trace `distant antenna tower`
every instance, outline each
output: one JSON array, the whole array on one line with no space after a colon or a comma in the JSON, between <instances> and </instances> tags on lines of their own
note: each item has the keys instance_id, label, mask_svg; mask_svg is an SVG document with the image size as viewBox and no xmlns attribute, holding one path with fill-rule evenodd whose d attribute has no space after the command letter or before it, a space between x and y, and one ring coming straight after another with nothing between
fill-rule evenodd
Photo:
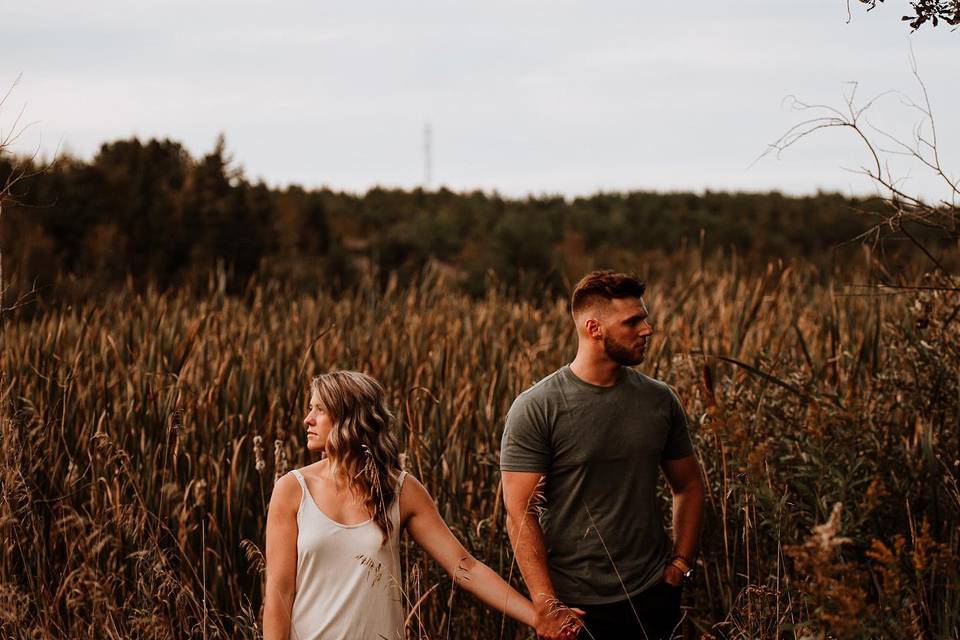
<instances>
[{"instance_id":1,"label":"distant antenna tower","mask_svg":"<svg viewBox=\"0 0 960 640\"><path fill-rule=\"evenodd\" d=\"M424 164L424 188L430 189L432 182L432 132L430 123L426 123L424 127L423 134Z\"/></svg>"}]
</instances>

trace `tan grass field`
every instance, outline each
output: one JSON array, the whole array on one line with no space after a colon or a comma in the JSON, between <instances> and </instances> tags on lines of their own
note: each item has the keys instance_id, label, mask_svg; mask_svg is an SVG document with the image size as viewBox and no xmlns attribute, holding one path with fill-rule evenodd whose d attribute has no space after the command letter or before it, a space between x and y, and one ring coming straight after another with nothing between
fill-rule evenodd
<instances>
[{"instance_id":1,"label":"tan grass field","mask_svg":"<svg viewBox=\"0 0 960 640\"><path fill-rule=\"evenodd\" d=\"M244 298L116 291L101 303L54 310L31 319L10 314L0 320L0 631L4 638L258 638L266 505L275 476L308 463L302 424L309 376L334 368L360 369L382 379L400 419L407 466L432 492L444 517L473 553L520 585L504 529L497 454L504 416L516 394L573 357L576 343L564 301L536 306L493 291L473 300L428 274L412 287L360 287L347 296L288 291L279 283L252 287ZM684 592L688 633L695 638L957 638L960 625L960 490L960 324L957 292L912 291L893 295L867 295L801 269L772 266L766 273L747 275L719 260L706 269L692 263L649 283L647 301L657 333L643 371L675 385L686 407L708 488L703 548L696 584ZM408 545L403 554L410 638L523 638L526 632L451 589L450 579Z\"/></svg>"}]
</instances>

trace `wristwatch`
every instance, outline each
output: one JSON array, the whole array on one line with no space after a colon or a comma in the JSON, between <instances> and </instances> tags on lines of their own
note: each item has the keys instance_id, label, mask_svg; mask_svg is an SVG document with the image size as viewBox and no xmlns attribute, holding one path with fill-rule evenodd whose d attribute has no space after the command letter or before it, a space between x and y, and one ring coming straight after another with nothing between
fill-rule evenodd
<instances>
[{"instance_id":1,"label":"wristwatch","mask_svg":"<svg viewBox=\"0 0 960 640\"><path fill-rule=\"evenodd\" d=\"M671 558L670 564L681 571L684 584L691 582L694 574L694 568L690 565L685 557L677 555Z\"/></svg>"}]
</instances>

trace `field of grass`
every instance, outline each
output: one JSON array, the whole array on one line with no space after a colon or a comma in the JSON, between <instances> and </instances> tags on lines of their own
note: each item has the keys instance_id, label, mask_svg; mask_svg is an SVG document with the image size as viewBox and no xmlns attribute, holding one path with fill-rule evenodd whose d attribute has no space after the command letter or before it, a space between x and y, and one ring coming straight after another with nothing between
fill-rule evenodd
<instances>
[{"instance_id":1,"label":"field of grass","mask_svg":"<svg viewBox=\"0 0 960 640\"><path fill-rule=\"evenodd\" d=\"M505 414L517 393L574 357L575 339L564 301L535 305L492 291L481 299L467 297L428 273L412 288L361 286L337 300L322 292L287 291L279 282L250 287L244 298L118 290L98 303L0 318L0 634L15 638L258 638L266 506L275 476L308 463L302 422L310 376L334 368L362 369L383 381L400 419L407 467L431 490L447 522L473 553L520 585L503 525L497 453ZM775 267L749 276L721 260L704 268L695 261L649 283L647 301L657 333L642 371L675 385L688 411L692 435L707 478L707 512L697 584L685 591L689 634L720 638L957 638L960 625L960 488L960 295L933 291L868 296L801 268ZM404 548L405 590L417 607L410 617L408 638L528 638L468 595L452 592L450 580L413 548Z\"/></svg>"}]
</instances>

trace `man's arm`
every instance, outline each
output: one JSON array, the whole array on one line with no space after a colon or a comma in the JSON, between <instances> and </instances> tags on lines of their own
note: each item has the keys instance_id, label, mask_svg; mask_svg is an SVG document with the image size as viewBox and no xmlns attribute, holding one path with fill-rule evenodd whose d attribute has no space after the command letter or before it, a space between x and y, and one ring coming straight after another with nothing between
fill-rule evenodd
<instances>
[{"instance_id":1,"label":"man's arm","mask_svg":"<svg viewBox=\"0 0 960 640\"><path fill-rule=\"evenodd\" d=\"M672 556L682 555L692 565L699 549L704 507L705 493L700 466L694 454L686 457L661 461L661 468L668 481L673 494L673 526L674 544ZM668 564L663 575L669 584L678 585L682 579L682 573L678 568Z\"/></svg>"},{"instance_id":2,"label":"man's arm","mask_svg":"<svg viewBox=\"0 0 960 640\"><path fill-rule=\"evenodd\" d=\"M557 600L548 569L546 547L543 532L536 515L537 491L544 478L544 473L502 471L502 481L508 534L514 550L517 563L530 594L536 613L535 627L539 637L548 640L557 640L571 636L581 624L569 611L582 615L582 611L564 609Z\"/></svg>"}]
</instances>

